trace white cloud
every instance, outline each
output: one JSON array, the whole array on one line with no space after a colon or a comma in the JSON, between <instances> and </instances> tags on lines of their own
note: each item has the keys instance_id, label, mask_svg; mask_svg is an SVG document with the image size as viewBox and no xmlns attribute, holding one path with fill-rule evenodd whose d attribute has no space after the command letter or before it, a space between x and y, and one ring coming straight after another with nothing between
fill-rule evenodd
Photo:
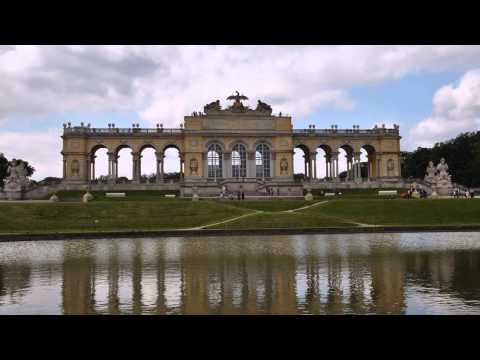
<instances>
[{"instance_id":1,"label":"white cloud","mask_svg":"<svg viewBox=\"0 0 480 360\"><path fill-rule=\"evenodd\" d=\"M433 98L433 111L432 115L426 118L409 131L414 143L418 146L430 146L438 141L443 141L455 136L461 132L478 130L480 126L480 68L466 72L457 83L444 86L437 90Z\"/></svg>"},{"instance_id":2,"label":"white cloud","mask_svg":"<svg viewBox=\"0 0 480 360\"><path fill-rule=\"evenodd\" d=\"M21 159L28 161L36 170L32 178L36 180L40 180L48 176L62 177L62 162L61 151L62 143L60 137L62 132L58 129L48 129L50 130L35 132L0 132L0 153L4 153L5 157L10 161L14 158Z\"/></svg>"},{"instance_id":3,"label":"white cloud","mask_svg":"<svg viewBox=\"0 0 480 360\"><path fill-rule=\"evenodd\" d=\"M476 46L15 46L5 46L0 49L0 118L11 118L21 115L30 118L40 115L51 115L70 110L79 111L108 111L129 110L138 111L149 124L160 122L168 126L178 126L185 114L200 110L208 102L219 99L225 104L225 97L237 89L251 98L250 104L254 106L258 98L273 104L274 110L299 116L307 115L319 107L331 107L352 108L354 104L348 96L348 89L353 86L397 79L407 74L422 71L438 71L454 66L467 66L480 60L480 47Z\"/></svg>"},{"instance_id":4,"label":"white cloud","mask_svg":"<svg viewBox=\"0 0 480 360\"><path fill-rule=\"evenodd\" d=\"M320 107L352 109L355 105L348 93L351 87L400 78L409 74L428 71L441 71L458 67L467 69L477 65L480 59L480 46L0 46L0 125L5 126L23 121L26 129L41 116L53 117L66 111L74 111L88 116L91 111L114 112L127 110L139 113L146 127L162 122L165 127L174 127L181 123L184 115L203 109L203 105L219 98L225 107L225 98L236 89L250 97L249 104L255 107L257 98L270 103L275 112L289 113L296 119L310 114ZM470 72L458 87L448 86L436 93L434 104L434 114L411 132L419 142L431 142L433 138L440 139L449 131L453 133L477 126L478 92L473 87L477 86L478 72ZM1 132L0 149L10 157L25 157L38 168L37 176L61 176L60 129L39 132Z\"/></svg>"}]
</instances>

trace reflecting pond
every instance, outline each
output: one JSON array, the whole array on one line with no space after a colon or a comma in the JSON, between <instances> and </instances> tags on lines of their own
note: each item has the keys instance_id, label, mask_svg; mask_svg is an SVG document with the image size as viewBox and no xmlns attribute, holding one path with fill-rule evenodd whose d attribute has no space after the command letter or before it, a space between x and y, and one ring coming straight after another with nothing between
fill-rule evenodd
<instances>
[{"instance_id":1,"label":"reflecting pond","mask_svg":"<svg viewBox=\"0 0 480 360\"><path fill-rule=\"evenodd\" d=\"M117 239L0 243L0 314L480 314L480 233L431 233L411 234L390 234L306 235Z\"/></svg>"}]
</instances>

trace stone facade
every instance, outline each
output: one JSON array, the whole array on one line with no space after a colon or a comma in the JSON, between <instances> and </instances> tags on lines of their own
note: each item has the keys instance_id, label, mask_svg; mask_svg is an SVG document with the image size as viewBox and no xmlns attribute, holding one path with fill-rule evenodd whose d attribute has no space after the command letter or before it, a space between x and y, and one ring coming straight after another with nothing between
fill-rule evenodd
<instances>
[{"instance_id":1,"label":"stone facade","mask_svg":"<svg viewBox=\"0 0 480 360\"><path fill-rule=\"evenodd\" d=\"M131 128L117 128L112 125L108 128L92 128L88 126L78 126L64 125L63 144L63 171L64 185L87 185L95 178L95 152L100 148L106 148L109 156L109 182L114 185L118 176L118 152L125 147L132 149L132 183L140 185L141 163L141 152L147 148L155 149L157 157L157 185L163 184L163 162L165 150L171 147L178 149L180 155L181 169L180 187L183 195L191 195L193 186L197 188L200 195L218 195L224 185L230 191L241 191L260 194L270 188L278 195L302 195L302 185L294 182L293 173L293 160L294 148L301 148L305 154L305 174L312 183L318 180L316 168L316 150L322 147L327 155L327 180L334 182L338 180L338 152L341 147L347 152L350 181L354 183L360 180L359 166L361 148L368 151L369 178L377 180L400 179L400 139L398 126L393 129L377 128L367 130L353 129L340 130L335 128L318 130L313 128L293 130L291 117L281 114L273 115L270 106L260 101L255 110L243 105L244 96L237 93L227 99L236 101L228 109L221 109L219 100L206 105L204 111L184 117L183 127L175 129L165 129L161 126L151 129L140 128L136 125Z\"/></svg>"}]
</instances>

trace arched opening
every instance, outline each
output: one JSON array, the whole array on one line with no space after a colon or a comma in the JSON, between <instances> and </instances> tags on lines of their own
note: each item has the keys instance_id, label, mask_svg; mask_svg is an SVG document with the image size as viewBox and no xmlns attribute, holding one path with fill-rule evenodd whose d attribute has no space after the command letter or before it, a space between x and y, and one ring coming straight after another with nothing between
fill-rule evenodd
<instances>
[{"instance_id":1,"label":"arched opening","mask_svg":"<svg viewBox=\"0 0 480 360\"><path fill-rule=\"evenodd\" d=\"M338 176L340 181L352 181L354 178L353 168L354 152L353 148L349 145L343 145L338 148Z\"/></svg>"},{"instance_id":2,"label":"arched opening","mask_svg":"<svg viewBox=\"0 0 480 360\"><path fill-rule=\"evenodd\" d=\"M364 145L361 149L360 159L361 169L361 175L362 179L372 179L377 177L377 175L376 152L375 148L371 145Z\"/></svg>"},{"instance_id":3,"label":"arched opening","mask_svg":"<svg viewBox=\"0 0 480 360\"><path fill-rule=\"evenodd\" d=\"M151 145L146 145L140 149L139 156L140 154L140 168L141 172L140 183L157 183L157 162L156 149Z\"/></svg>"},{"instance_id":4,"label":"arched opening","mask_svg":"<svg viewBox=\"0 0 480 360\"><path fill-rule=\"evenodd\" d=\"M307 179L309 175L310 153L308 147L305 145L301 144L294 147L294 179L297 181L301 181Z\"/></svg>"},{"instance_id":5,"label":"arched opening","mask_svg":"<svg viewBox=\"0 0 480 360\"><path fill-rule=\"evenodd\" d=\"M208 178L214 179L214 180L222 178L223 162L223 154L221 146L218 144L212 144L208 147L207 156L207 170Z\"/></svg>"},{"instance_id":6,"label":"arched opening","mask_svg":"<svg viewBox=\"0 0 480 360\"><path fill-rule=\"evenodd\" d=\"M244 144L236 144L233 148L231 153L232 171L232 177L237 178L242 178L246 177L246 150Z\"/></svg>"},{"instance_id":7,"label":"arched opening","mask_svg":"<svg viewBox=\"0 0 480 360\"><path fill-rule=\"evenodd\" d=\"M107 183L109 174L108 167L109 167L108 156L108 149L103 145L99 145L94 147L91 151L89 161L90 161L89 170L89 174L88 179L93 183Z\"/></svg>"},{"instance_id":8,"label":"arched opening","mask_svg":"<svg viewBox=\"0 0 480 360\"><path fill-rule=\"evenodd\" d=\"M133 161L132 149L127 145L123 145L118 148L117 149L115 161L115 166L114 177L117 183L128 183L132 180L133 176L133 171L132 167Z\"/></svg>"},{"instance_id":9,"label":"arched opening","mask_svg":"<svg viewBox=\"0 0 480 360\"><path fill-rule=\"evenodd\" d=\"M181 180L183 168L182 163L181 153L179 148L175 145L169 145L164 148L163 153L163 171L159 170L163 173L163 180L166 182L177 182Z\"/></svg>"},{"instance_id":10,"label":"arched opening","mask_svg":"<svg viewBox=\"0 0 480 360\"><path fill-rule=\"evenodd\" d=\"M332 179L332 165L331 161L332 157L332 152L331 148L327 145L320 145L316 148L316 152L314 162L314 179L319 179L323 181L328 181Z\"/></svg>"},{"instance_id":11,"label":"arched opening","mask_svg":"<svg viewBox=\"0 0 480 360\"><path fill-rule=\"evenodd\" d=\"M271 165L271 154L270 147L265 144L259 144L256 148L255 158L256 164L256 178L267 178L271 177L270 173Z\"/></svg>"}]
</instances>

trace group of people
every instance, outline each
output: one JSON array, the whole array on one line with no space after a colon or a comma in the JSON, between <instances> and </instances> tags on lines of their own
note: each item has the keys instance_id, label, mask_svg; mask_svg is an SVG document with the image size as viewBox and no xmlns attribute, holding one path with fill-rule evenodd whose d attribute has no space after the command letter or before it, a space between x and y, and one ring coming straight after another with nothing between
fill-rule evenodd
<instances>
[{"instance_id":1,"label":"group of people","mask_svg":"<svg viewBox=\"0 0 480 360\"><path fill-rule=\"evenodd\" d=\"M411 186L407 191L403 197L408 199L415 198L426 198L428 197L428 193L423 189L416 189L415 187Z\"/></svg>"},{"instance_id":2,"label":"group of people","mask_svg":"<svg viewBox=\"0 0 480 360\"><path fill-rule=\"evenodd\" d=\"M220 194L220 198L227 198L231 200L234 200L234 194L231 192L227 194L228 193L222 192ZM237 200L244 200L245 198L245 196L244 192L237 192Z\"/></svg>"},{"instance_id":3,"label":"group of people","mask_svg":"<svg viewBox=\"0 0 480 360\"><path fill-rule=\"evenodd\" d=\"M461 198L463 197L469 199L474 197L475 195L474 191L469 191L468 189L465 191L455 188L453 191L452 196L455 198Z\"/></svg>"}]
</instances>

